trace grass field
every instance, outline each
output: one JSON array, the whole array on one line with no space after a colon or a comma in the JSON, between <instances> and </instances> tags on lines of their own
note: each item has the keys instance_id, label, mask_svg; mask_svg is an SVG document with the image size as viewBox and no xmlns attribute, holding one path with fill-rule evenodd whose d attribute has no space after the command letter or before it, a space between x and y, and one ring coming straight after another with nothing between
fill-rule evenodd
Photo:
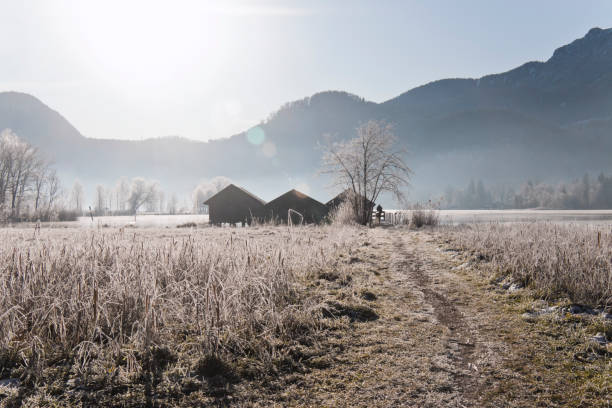
<instances>
[{"instance_id":1,"label":"grass field","mask_svg":"<svg viewBox=\"0 0 612 408\"><path fill-rule=\"evenodd\" d=\"M331 226L228 228L7 228L0 231L0 406L161 406L327 406L350 407L391 406L607 406L612 385L610 346L594 345L588 340L598 332L612 338L612 323L590 315L548 314L527 321L521 317L526 311L578 304L610 311L612 235L594 227L537 223L512 223L430 228ZM518 283L523 288L513 293L500 288L500 282ZM563 384L571 384L571 392L560 392Z\"/></svg>"},{"instance_id":2,"label":"grass field","mask_svg":"<svg viewBox=\"0 0 612 408\"><path fill-rule=\"evenodd\" d=\"M509 276L521 285L530 285L541 292L543 298L568 297L572 302L595 307L612 307L612 234L609 227L572 224L534 223L519 223L505 224L489 223L459 228L452 232L456 242L462 249L472 251L482 258L492 261L500 277Z\"/></svg>"},{"instance_id":3,"label":"grass field","mask_svg":"<svg viewBox=\"0 0 612 408\"><path fill-rule=\"evenodd\" d=\"M135 383L145 385L158 382L160 374L177 378L181 387L185 377L215 378L210 392L219 393L229 383L240 377L257 378L291 368L291 348L297 344L312 344L323 329L320 319L323 301L316 292L303 290L308 280L327 269L341 253L350 249L359 233L351 228L311 227L293 229L264 227L249 229L156 230L152 229L105 229L90 231L82 229L10 229L0 230L0 344L1 378L20 378L23 384L48 390L65 388L66 384L93 390Z\"/></svg>"}]
</instances>

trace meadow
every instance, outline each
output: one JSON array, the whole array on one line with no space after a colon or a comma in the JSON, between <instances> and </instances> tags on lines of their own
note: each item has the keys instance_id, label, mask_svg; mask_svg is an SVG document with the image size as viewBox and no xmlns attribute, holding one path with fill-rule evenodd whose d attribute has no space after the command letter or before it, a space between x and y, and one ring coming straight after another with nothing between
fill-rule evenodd
<instances>
[{"instance_id":1,"label":"meadow","mask_svg":"<svg viewBox=\"0 0 612 408\"><path fill-rule=\"evenodd\" d=\"M484 223L415 227L433 216L410 218L411 224L370 228L344 224L293 227L265 225L246 228L125 226L121 227L76 227L62 224L0 228L0 406L199 406L206 405L267 406L271 403L307 406L330 399L354 406L367 406L385 394L403 402L408 388L415 404L473 403L476 394L488 395L490 386L478 385L479 379L515 383L491 401L505 401L531 381L520 370L525 364L551 371L539 365L556 353L554 377L546 377L547 398L557 398L554 384L562 380L571 357L558 358L558 351L568 348L567 355L595 355L588 379L575 380L577 391L570 398L603 399L612 378L606 373L609 356L605 344L595 351L584 342L598 330L609 336L612 332L609 322L571 322L571 327L556 320L541 323L537 333L524 326L520 313L538 302L578 304L609 313L612 302L612 234L607 226L543 222ZM525 291L499 293L499 283L515 283ZM520 391L516 406L531 406L532 393ZM499 352L522 363L509 368L496 358ZM507 345L497 331L503 330L522 340ZM556 332L554 347L541 340L538 333ZM396 384L378 377L382 360ZM354 390L365 387L361 373L369 371L368 388L360 397ZM475 380L464 380L475 363L481 370ZM531 349L537 341L539 352L535 360L522 351ZM320 384L335 384L331 393L319 388ZM433 391L421 393L425 383L432 383ZM401 374L412 363L412 377ZM447 352L461 344L452 357ZM598 392L591 392L595 379Z\"/></svg>"},{"instance_id":2,"label":"meadow","mask_svg":"<svg viewBox=\"0 0 612 408\"><path fill-rule=\"evenodd\" d=\"M450 230L455 243L461 250L471 251L480 259L491 262L499 278L508 277L523 286L532 286L544 298L550 299L567 298L574 303L603 308L612 306L612 233L609 226L581 224L541 222L529 223L489 223L461 226Z\"/></svg>"},{"instance_id":3,"label":"meadow","mask_svg":"<svg viewBox=\"0 0 612 408\"><path fill-rule=\"evenodd\" d=\"M292 363L292 346L312 344L323 329L321 321L324 305L316 292L303 289L309 280L328 269L339 254L350 249L361 233L350 227L259 227L255 228L156 229L112 228L93 229L1 229L0 235L0 378L19 378L22 384L49 389L101 389L128 384L150 384L160 373L177 379L179 387L190 387L183 382L190 377L215 378L214 388L224 387L239 377L258 378L287 369Z\"/></svg>"}]
</instances>

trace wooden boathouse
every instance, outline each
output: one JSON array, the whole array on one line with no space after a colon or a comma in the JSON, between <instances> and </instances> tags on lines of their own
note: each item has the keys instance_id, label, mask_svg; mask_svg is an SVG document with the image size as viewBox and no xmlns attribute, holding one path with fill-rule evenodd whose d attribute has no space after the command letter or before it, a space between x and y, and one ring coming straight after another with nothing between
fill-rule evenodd
<instances>
[{"instance_id":1,"label":"wooden boathouse","mask_svg":"<svg viewBox=\"0 0 612 408\"><path fill-rule=\"evenodd\" d=\"M220 225L224 223L234 224L239 223L250 225L254 219L258 219L264 217L264 207L266 203L258 197L244 189L233 184L232 183L204 202L208 207L209 215L209 223L215 225Z\"/></svg>"}]
</instances>

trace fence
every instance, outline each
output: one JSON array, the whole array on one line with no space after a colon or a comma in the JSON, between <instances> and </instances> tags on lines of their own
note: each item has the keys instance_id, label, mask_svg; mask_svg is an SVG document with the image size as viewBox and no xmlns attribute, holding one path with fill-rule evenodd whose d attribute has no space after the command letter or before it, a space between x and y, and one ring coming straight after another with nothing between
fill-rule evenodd
<instances>
[{"instance_id":1,"label":"fence","mask_svg":"<svg viewBox=\"0 0 612 408\"><path fill-rule=\"evenodd\" d=\"M390 211L388 212L382 211L379 223L378 214L375 210L372 214L372 219L373 223L377 224L398 225L406 225L410 224L411 216L411 211Z\"/></svg>"},{"instance_id":2,"label":"fence","mask_svg":"<svg viewBox=\"0 0 612 408\"><path fill-rule=\"evenodd\" d=\"M372 214L372 220L379 222L379 214L377 211L373 211ZM385 220L385 215L386 217L385 211L382 211L380 214L380 222L386 221Z\"/></svg>"}]
</instances>

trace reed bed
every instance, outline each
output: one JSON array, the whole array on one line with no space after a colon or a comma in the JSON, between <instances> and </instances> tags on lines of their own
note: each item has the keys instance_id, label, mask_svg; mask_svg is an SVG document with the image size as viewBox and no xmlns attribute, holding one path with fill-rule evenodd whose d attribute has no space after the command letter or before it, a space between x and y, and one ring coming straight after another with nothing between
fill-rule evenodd
<instances>
[{"instance_id":1,"label":"reed bed","mask_svg":"<svg viewBox=\"0 0 612 408\"><path fill-rule=\"evenodd\" d=\"M281 228L264 227L251 229L153 230L106 230L88 231L75 229L33 230L0 229L0 379L18 377L25 383L50 382L53 370L61 370L62 382L71 377L83 382L132 381L146 374L173 367L177 375L188 376L194 371L204 376L225 375L227 381L241 367L254 378L276 369L286 356L290 345L311 343L321 328L320 298L303 290L309 278L325 268L337 254L350 248L357 233L348 227L323 227Z\"/></svg>"},{"instance_id":2,"label":"reed bed","mask_svg":"<svg viewBox=\"0 0 612 408\"><path fill-rule=\"evenodd\" d=\"M476 224L466 227L451 229L454 241L462 249L473 251L478 258L491 261L499 274L503 276L509 275L515 280L525 285L529 285L541 292L544 297L554 298L567 297L573 302L594 307L612 307L612 234L609 227L546 223L520 223L506 224L492 223L490 224Z\"/></svg>"}]
</instances>

